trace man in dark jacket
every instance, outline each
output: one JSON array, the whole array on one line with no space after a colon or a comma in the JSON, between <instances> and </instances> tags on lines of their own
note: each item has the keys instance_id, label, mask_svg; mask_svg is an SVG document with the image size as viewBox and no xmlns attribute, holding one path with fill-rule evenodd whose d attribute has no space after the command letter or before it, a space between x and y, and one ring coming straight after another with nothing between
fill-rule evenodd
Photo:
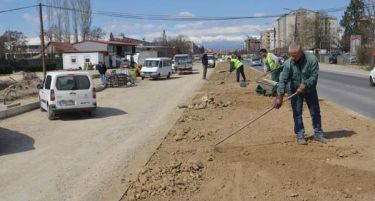
<instances>
[{"instance_id":1,"label":"man in dark jacket","mask_svg":"<svg viewBox=\"0 0 375 201\"><path fill-rule=\"evenodd\" d=\"M277 91L277 97L274 104L274 108L278 109L282 106L283 98L288 81L290 84L290 92L298 94L291 99L291 104L293 112L294 124L294 129L297 139L297 144L306 145L307 143L304 136L305 132L302 113L304 100L305 100L309 109L314 130L314 140L325 144L328 142L324 135L322 128L319 101L316 86L317 86L319 65L317 59L314 55L305 53L302 50L299 44L294 43L289 46L289 52L292 56L284 63L284 67L280 79Z\"/></svg>"},{"instance_id":2,"label":"man in dark jacket","mask_svg":"<svg viewBox=\"0 0 375 201\"><path fill-rule=\"evenodd\" d=\"M208 58L207 53L204 53L202 57L203 72L203 76L202 79L206 79L208 64Z\"/></svg>"},{"instance_id":3,"label":"man in dark jacket","mask_svg":"<svg viewBox=\"0 0 375 201\"><path fill-rule=\"evenodd\" d=\"M106 73L107 69L106 65L101 62L99 62L97 69L100 75L100 77L102 85L103 86L105 87L107 84Z\"/></svg>"}]
</instances>

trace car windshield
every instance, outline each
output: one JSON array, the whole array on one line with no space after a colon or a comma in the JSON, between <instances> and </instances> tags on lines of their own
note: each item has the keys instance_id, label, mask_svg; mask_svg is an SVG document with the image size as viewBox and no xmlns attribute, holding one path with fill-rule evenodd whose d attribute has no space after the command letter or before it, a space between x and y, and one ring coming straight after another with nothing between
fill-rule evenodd
<instances>
[{"instance_id":1,"label":"car windshield","mask_svg":"<svg viewBox=\"0 0 375 201\"><path fill-rule=\"evenodd\" d=\"M144 63L144 67L152 68L155 67L159 67L159 65L160 61L154 60L146 60Z\"/></svg>"},{"instance_id":2,"label":"car windshield","mask_svg":"<svg viewBox=\"0 0 375 201\"><path fill-rule=\"evenodd\" d=\"M215 58L213 57L215 56L209 55L207 56L208 60L213 60Z\"/></svg>"},{"instance_id":3,"label":"car windshield","mask_svg":"<svg viewBox=\"0 0 375 201\"><path fill-rule=\"evenodd\" d=\"M91 84L90 85L90 81L88 77L84 75L69 75L65 76L61 76L57 78L56 84L56 88L61 91L72 90L82 90L89 89Z\"/></svg>"},{"instance_id":4,"label":"car windshield","mask_svg":"<svg viewBox=\"0 0 375 201\"><path fill-rule=\"evenodd\" d=\"M253 56L252 61L260 61L260 58L258 57L254 57Z\"/></svg>"},{"instance_id":5,"label":"car windshield","mask_svg":"<svg viewBox=\"0 0 375 201\"><path fill-rule=\"evenodd\" d=\"M175 57L175 62L176 64L180 64L191 63L192 61L191 57L186 56L182 56L180 57Z\"/></svg>"}]
</instances>

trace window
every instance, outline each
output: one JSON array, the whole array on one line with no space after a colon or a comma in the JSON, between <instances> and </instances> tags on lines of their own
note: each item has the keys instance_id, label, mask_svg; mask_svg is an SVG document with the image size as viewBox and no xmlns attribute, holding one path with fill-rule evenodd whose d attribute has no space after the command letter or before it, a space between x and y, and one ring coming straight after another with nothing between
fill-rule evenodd
<instances>
[{"instance_id":1,"label":"window","mask_svg":"<svg viewBox=\"0 0 375 201\"><path fill-rule=\"evenodd\" d=\"M159 61L155 60L146 60L144 63L144 67L150 67L150 68L154 67L158 67L159 65Z\"/></svg>"},{"instance_id":2,"label":"window","mask_svg":"<svg viewBox=\"0 0 375 201\"><path fill-rule=\"evenodd\" d=\"M51 85L52 77L49 75L48 75L45 81L44 85L44 89L51 89Z\"/></svg>"},{"instance_id":3,"label":"window","mask_svg":"<svg viewBox=\"0 0 375 201\"><path fill-rule=\"evenodd\" d=\"M75 56L71 56L71 63L76 63L77 61L77 57Z\"/></svg>"},{"instance_id":4,"label":"window","mask_svg":"<svg viewBox=\"0 0 375 201\"><path fill-rule=\"evenodd\" d=\"M167 60L169 61L163 61L163 66L166 67L171 66L171 61Z\"/></svg>"},{"instance_id":5,"label":"window","mask_svg":"<svg viewBox=\"0 0 375 201\"><path fill-rule=\"evenodd\" d=\"M85 58L85 63L90 63L90 57L88 56L86 57Z\"/></svg>"},{"instance_id":6,"label":"window","mask_svg":"<svg viewBox=\"0 0 375 201\"><path fill-rule=\"evenodd\" d=\"M56 87L57 89L62 91L67 90L82 90L89 89L91 84L90 85L90 81L88 77L83 75L69 75L67 76L62 76L58 77L56 83Z\"/></svg>"}]
</instances>

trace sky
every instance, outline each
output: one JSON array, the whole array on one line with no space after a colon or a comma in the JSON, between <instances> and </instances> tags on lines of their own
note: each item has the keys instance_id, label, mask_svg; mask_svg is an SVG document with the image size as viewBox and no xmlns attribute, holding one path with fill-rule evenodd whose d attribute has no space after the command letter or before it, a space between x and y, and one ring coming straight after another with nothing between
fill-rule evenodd
<instances>
[{"instance_id":1,"label":"sky","mask_svg":"<svg viewBox=\"0 0 375 201\"><path fill-rule=\"evenodd\" d=\"M216 0L92 0L92 9L95 11L107 11L127 13L153 15L194 16L222 17L237 16L260 16L267 15L284 14L290 12L283 8L292 9L304 8L314 10L343 7L348 5L351 0L232 0L228 1ZM109 34L111 31L115 36L123 32L126 36L140 39L144 38L151 41L156 37L161 37L163 30L166 30L167 36L175 36L180 34L188 36L194 42L210 47L236 48L242 45L244 39L248 36L255 36L259 37L261 32L266 29L274 27L276 18L260 19L232 20L233 21L210 21L192 22L139 20L118 18L94 15L92 26L102 27ZM39 36L39 21L37 8L29 8L29 9L5 13L0 13L0 34L7 30L16 30L21 31L27 36L31 38ZM39 0L0 0L0 11L20 7L32 5L39 3ZM329 13L340 20L344 12Z\"/></svg>"}]
</instances>

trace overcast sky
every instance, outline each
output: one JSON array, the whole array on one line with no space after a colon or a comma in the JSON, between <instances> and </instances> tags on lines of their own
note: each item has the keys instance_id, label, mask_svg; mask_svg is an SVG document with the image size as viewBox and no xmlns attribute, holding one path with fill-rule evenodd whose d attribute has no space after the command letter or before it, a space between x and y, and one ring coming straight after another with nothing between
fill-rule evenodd
<instances>
[{"instance_id":1,"label":"overcast sky","mask_svg":"<svg viewBox=\"0 0 375 201\"><path fill-rule=\"evenodd\" d=\"M280 14L288 12L282 8L296 9L301 7L313 10L342 7L348 5L351 0L240 0L223 1L215 0L123 0L92 0L93 10L98 11L113 11L126 13L143 14L181 15L182 16L209 16L213 17L234 16L256 16ZM255 19L213 22L180 22L140 20L107 17L93 15L93 26L103 27L106 32L113 32L114 34L125 33L127 36L141 39L145 37L148 41L161 36L162 30L166 29L167 35L172 36L180 34L189 36L193 41L208 45L221 46L232 46L241 45L246 36L259 36L262 30L273 27L276 19ZM22 31L29 37L38 37L39 23L36 7L24 10L7 13L0 13L0 31L1 33L8 29ZM34 0L0 0L0 10L3 10L36 4L40 1ZM343 12L329 13L341 19Z\"/></svg>"}]
</instances>

